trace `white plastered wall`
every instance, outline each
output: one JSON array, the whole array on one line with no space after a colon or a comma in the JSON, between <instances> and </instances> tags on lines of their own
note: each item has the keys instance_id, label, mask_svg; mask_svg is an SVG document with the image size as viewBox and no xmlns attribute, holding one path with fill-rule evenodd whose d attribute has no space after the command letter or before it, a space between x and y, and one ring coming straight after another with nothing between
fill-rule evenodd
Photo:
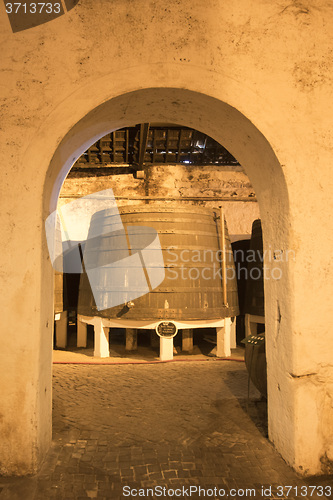
<instances>
[{"instance_id":1,"label":"white plastered wall","mask_svg":"<svg viewBox=\"0 0 333 500\"><path fill-rule=\"evenodd\" d=\"M62 181L76 158L98 138L114 129L146 121L176 122L201 130L223 144L243 165L255 189L263 222L265 248L295 251L296 259L282 263L282 280L266 282L267 341L270 438L283 456L295 469L307 474L321 472L321 459L333 459L332 386L333 381L331 320L332 272L331 258L332 242L332 138L330 127L332 112L330 48L333 15L330 1L318 0L316 6L306 7L293 3L242 0L169 2L141 0L137 2L83 1L69 13L53 22L13 35L3 9L0 18L2 60L1 201L1 240L0 275L2 283L1 309L2 313L0 361L1 379L1 472L23 474L34 472L49 446L51 437L51 354L53 314L52 271L47 253L43 224L48 213L55 208Z\"/></svg>"},{"instance_id":2,"label":"white plastered wall","mask_svg":"<svg viewBox=\"0 0 333 500\"><path fill-rule=\"evenodd\" d=\"M223 205L228 226L229 234L232 242L238 240L251 238L252 221L260 217L259 207L255 197L251 196L254 190L241 166L192 165L180 164L165 165L167 164L147 165L145 179L134 178L133 174L113 174L93 175L91 171L80 168L80 162L74 165L80 169L74 170L65 180L60 193L58 208L79 198L106 189L112 189L115 196L119 198L117 202L118 206L144 204L148 201L142 198L146 196L151 197L149 204L158 204L169 203L181 205L188 204L198 205L217 210ZM82 214L77 209L75 227L80 227ZM229 197L233 201L221 201L225 197ZM238 198L248 199L248 201L237 201Z\"/></svg>"}]
</instances>

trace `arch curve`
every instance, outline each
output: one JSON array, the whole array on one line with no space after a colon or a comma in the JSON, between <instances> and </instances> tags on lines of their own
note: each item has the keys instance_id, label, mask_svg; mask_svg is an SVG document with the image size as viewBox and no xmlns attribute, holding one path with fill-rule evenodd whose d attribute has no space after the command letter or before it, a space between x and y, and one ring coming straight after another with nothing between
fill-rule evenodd
<instances>
[{"instance_id":1,"label":"arch curve","mask_svg":"<svg viewBox=\"0 0 333 500\"><path fill-rule=\"evenodd\" d=\"M54 154L49 167L45 186L47 199L49 196L48 210L53 210L62 183L74 162L91 144L111 131L127 126L131 126L141 122L169 122L191 127L207 134L228 149L242 165L250 179L258 198L264 222L268 214L273 215L274 207L282 209L286 218L288 210L288 193L283 170L270 144L254 124L234 107L216 98L191 90L176 88L145 88L123 94L106 101L90 111L73 126L62 139ZM50 193L50 183L52 188Z\"/></svg>"}]
</instances>

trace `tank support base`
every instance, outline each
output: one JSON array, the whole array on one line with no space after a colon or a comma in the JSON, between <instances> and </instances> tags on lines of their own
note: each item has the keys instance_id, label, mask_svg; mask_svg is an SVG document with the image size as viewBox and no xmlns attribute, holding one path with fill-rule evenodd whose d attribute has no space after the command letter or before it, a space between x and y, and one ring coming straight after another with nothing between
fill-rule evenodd
<instances>
[{"instance_id":1,"label":"tank support base","mask_svg":"<svg viewBox=\"0 0 333 500\"><path fill-rule=\"evenodd\" d=\"M137 349L137 334L140 329L151 329L151 345L156 348L160 347L160 359L164 361L173 359L173 339L165 337L162 343L162 337L158 341L158 336L155 331L158 321L151 322L143 321L123 321L98 317L94 317L79 315L77 317L77 347L86 347L87 343L87 324L93 325L95 333L95 345L94 356L103 357L109 357L109 328L117 328L121 327L126 329L126 351L133 351ZM207 321L178 322L173 321L182 332L182 350L190 353L193 349L193 328L216 328L217 336L217 345L210 354L219 357L227 357L231 355L230 349L236 347L236 317L230 318Z\"/></svg>"},{"instance_id":2,"label":"tank support base","mask_svg":"<svg viewBox=\"0 0 333 500\"><path fill-rule=\"evenodd\" d=\"M63 311L55 314L55 322L56 342L56 347L61 348L66 348L67 344L67 311Z\"/></svg>"},{"instance_id":3,"label":"tank support base","mask_svg":"<svg viewBox=\"0 0 333 500\"><path fill-rule=\"evenodd\" d=\"M109 328L104 326L101 318L100 321L96 321L94 325L94 356L104 358L110 356L109 349Z\"/></svg>"},{"instance_id":4,"label":"tank support base","mask_svg":"<svg viewBox=\"0 0 333 500\"><path fill-rule=\"evenodd\" d=\"M163 361L168 361L173 359L173 338L164 337L160 337L160 360Z\"/></svg>"},{"instance_id":5,"label":"tank support base","mask_svg":"<svg viewBox=\"0 0 333 500\"><path fill-rule=\"evenodd\" d=\"M231 318L224 318L224 326L220 328L216 328L217 340L217 344L216 357L231 357L231 344L230 340L231 326Z\"/></svg>"}]
</instances>

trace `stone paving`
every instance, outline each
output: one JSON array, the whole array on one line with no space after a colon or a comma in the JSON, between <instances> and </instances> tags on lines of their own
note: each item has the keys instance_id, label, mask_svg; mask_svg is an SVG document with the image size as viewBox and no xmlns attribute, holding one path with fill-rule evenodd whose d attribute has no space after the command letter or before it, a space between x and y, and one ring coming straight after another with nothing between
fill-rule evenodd
<instances>
[{"instance_id":1,"label":"stone paving","mask_svg":"<svg viewBox=\"0 0 333 500\"><path fill-rule=\"evenodd\" d=\"M20 479L0 478L0 500L84 499L89 498L106 499L135 498L136 494L142 498L221 498L229 496L235 498L331 498L327 495L317 496L318 490L312 494L309 486L327 487L333 484L332 476L302 480L285 463L267 439L266 405L252 386L249 404L247 404L247 374L244 363L211 359L206 361L176 362L155 364L89 365L54 365L53 445L38 477ZM294 487L289 493L275 490L279 485ZM272 493L263 489L272 486Z\"/></svg>"}]
</instances>

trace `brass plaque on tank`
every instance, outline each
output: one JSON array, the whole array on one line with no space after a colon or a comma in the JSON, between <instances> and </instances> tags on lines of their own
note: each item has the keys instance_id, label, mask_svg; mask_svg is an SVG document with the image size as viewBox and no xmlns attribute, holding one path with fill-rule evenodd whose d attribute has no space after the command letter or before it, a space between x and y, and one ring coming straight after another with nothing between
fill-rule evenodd
<instances>
[{"instance_id":1,"label":"brass plaque on tank","mask_svg":"<svg viewBox=\"0 0 333 500\"><path fill-rule=\"evenodd\" d=\"M160 337L164 337L171 338L175 336L177 334L178 330L176 325L172 322L166 321L164 321L159 323L156 327L156 332Z\"/></svg>"}]
</instances>

